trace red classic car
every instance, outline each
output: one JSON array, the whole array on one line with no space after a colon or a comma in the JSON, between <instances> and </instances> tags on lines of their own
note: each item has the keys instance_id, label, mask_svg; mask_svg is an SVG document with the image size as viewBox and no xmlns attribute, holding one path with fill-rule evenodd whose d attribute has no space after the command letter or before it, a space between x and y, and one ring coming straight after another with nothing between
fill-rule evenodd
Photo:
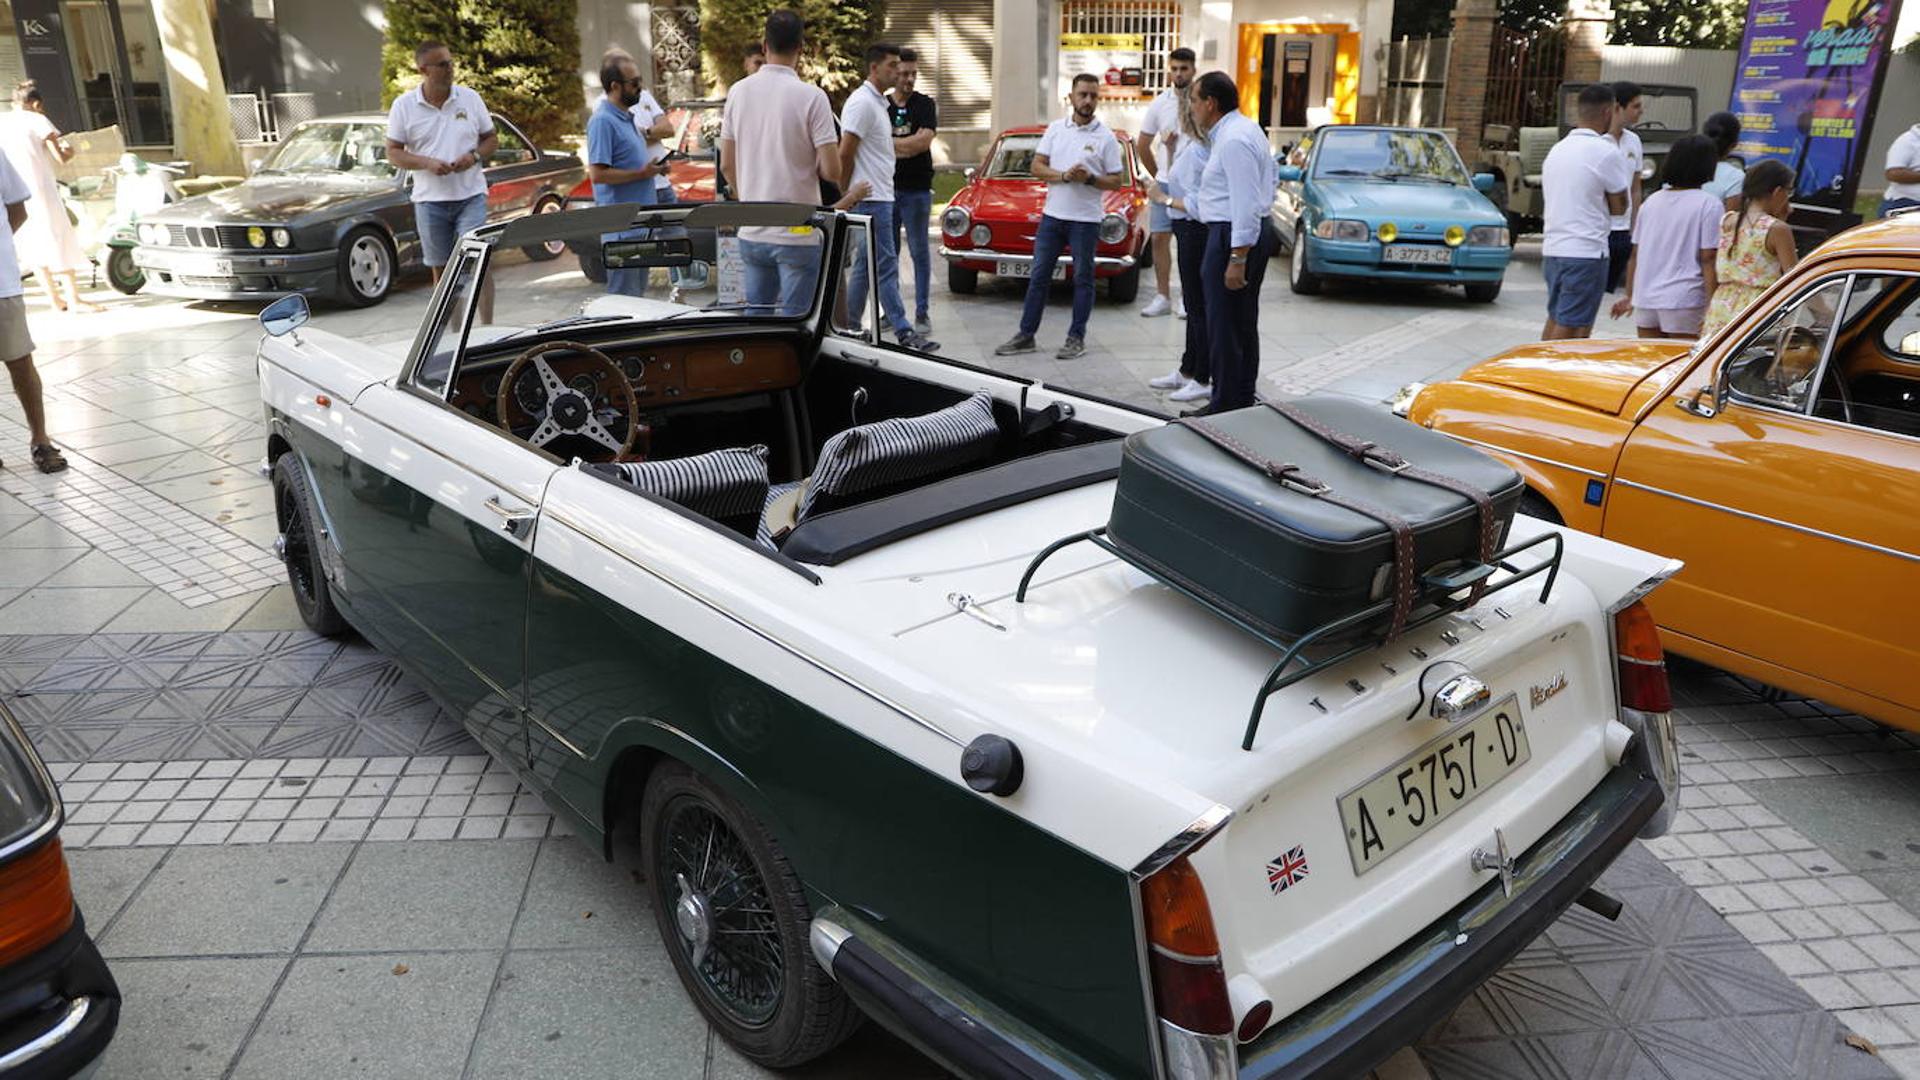
<instances>
[{"instance_id":1,"label":"red classic car","mask_svg":"<svg viewBox=\"0 0 1920 1080\"><path fill-rule=\"evenodd\" d=\"M955 196L941 216L942 257L948 261L950 289L956 293L974 293L980 272L1020 278L1030 277L1035 233L1048 187L1032 175L1032 164L1044 126L1010 128L998 136L986 157L985 167L968 171L968 184ZM1106 212L1095 257L1095 277L1107 279L1110 299L1121 304L1135 299L1142 267L1149 264L1147 221L1147 179L1139 172L1129 134L1116 132L1129 185L1103 194ZM1056 281L1071 276L1071 258L1063 256L1053 269Z\"/></svg>"}]
</instances>

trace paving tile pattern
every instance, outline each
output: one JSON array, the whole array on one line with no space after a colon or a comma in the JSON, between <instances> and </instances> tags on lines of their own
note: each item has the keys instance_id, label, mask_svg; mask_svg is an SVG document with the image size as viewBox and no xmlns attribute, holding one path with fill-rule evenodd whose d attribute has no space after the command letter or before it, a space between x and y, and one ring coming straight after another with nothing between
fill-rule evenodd
<instances>
[{"instance_id":1,"label":"paving tile pattern","mask_svg":"<svg viewBox=\"0 0 1920 1080\"><path fill-rule=\"evenodd\" d=\"M1418 1044L1418 1049L1436 1078L1474 1080L1592 1077L1690 1078L1867 1078L1893 1075L1884 1062L1845 1045L1843 1025L1777 969L1715 911L1645 849L1635 844L1602 878L1598 887L1624 902L1622 917L1615 923L1574 907Z\"/></svg>"},{"instance_id":2,"label":"paving tile pattern","mask_svg":"<svg viewBox=\"0 0 1920 1080\"><path fill-rule=\"evenodd\" d=\"M1815 1001L1876 1045L1884 1059L1907 1077L1920 1076L1920 919L1832 853L1791 827L1744 786L1775 779L1887 773L1911 777L1920 767L1920 734L1890 731L1851 713L1699 666L1681 664L1675 686L1685 790L1671 834L1646 846Z\"/></svg>"},{"instance_id":3,"label":"paving tile pattern","mask_svg":"<svg viewBox=\"0 0 1920 1080\"><path fill-rule=\"evenodd\" d=\"M477 744L393 663L359 640L324 640L304 631L231 631L190 633L65 635L0 635L0 691L47 759L77 763L282 758L402 757L479 753Z\"/></svg>"}]
</instances>

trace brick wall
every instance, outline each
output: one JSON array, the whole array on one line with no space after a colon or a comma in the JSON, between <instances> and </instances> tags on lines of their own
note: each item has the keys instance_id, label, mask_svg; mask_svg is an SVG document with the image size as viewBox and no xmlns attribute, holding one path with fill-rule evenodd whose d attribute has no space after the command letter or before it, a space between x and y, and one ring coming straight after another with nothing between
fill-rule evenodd
<instances>
[{"instance_id":1,"label":"brick wall","mask_svg":"<svg viewBox=\"0 0 1920 1080\"><path fill-rule=\"evenodd\" d=\"M1443 124L1456 130L1456 144L1463 159L1470 167L1480 159L1493 31L1498 15L1497 0L1458 0L1454 9L1447 78L1446 99Z\"/></svg>"}]
</instances>

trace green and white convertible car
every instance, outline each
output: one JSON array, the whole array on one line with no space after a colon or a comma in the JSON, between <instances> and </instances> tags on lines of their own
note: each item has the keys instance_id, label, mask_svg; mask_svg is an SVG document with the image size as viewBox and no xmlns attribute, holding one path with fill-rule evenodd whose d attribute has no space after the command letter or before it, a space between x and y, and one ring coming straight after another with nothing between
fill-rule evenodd
<instances>
[{"instance_id":1,"label":"green and white convertible car","mask_svg":"<svg viewBox=\"0 0 1920 1080\"><path fill-rule=\"evenodd\" d=\"M1091 543L1053 553L1015 601L1030 561L1053 541L1107 522L1123 440L1166 419L1036 381L881 343L871 296L854 301L848 270L869 260L865 219L799 207L731 204L583 209L488 226L463 240L405 356L312 327L297 296L270 306L258 363L283 555L306 622L326 635L352 627L403 664L594 846L610 851L615 827L636 830L652 907L684 988L717 1029L750 1059L777 1068L827 1054L867 1015L964 1076L1252 1077L1355 1074L1389 1055L1438 1020L1572 904L1618 909L1590 886L1634 835L1661 829L1677 783L1659 643L1638 599L1676 568L1664 559L1518 517L1511 538L1540 540L1495 575L1515 584L1414 624L1395 642L1313 656L1275 682L1276 650ZM571 275L544 275L504 253L549 241L598 242L610 267L639 272L682 263L698 230L715 230L722 264L709 304L607 296ZM478 322L478 284L497 278L498 321Z\"/></svg>"}]
</instances>

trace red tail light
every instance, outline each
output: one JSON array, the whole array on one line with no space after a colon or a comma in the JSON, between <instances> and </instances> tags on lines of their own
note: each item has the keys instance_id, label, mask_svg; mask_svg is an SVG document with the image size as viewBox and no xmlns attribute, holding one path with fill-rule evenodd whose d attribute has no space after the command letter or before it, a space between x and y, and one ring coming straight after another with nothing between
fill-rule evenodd
<instances>
[{"instance_id":1,"label":"red tail light","mask_svg":"<svg viewBox=\"0 0 1920 1080\"><path fill-rule=\"evenodd\" d=\"M1667 712L1671 710L1671 695L1658 628L1644 602L1635 602L1615 615L1615 635L1618 654L1619 684L1622 707L1647 712Z\"/></svg>"},{"instance_id":2,"label":"red tail light","mask_svg":"<svg viewBox=\"0 0 1920 1080\"><path fill-rule=\"evenodd\" d=\"M1229 1035L1234 1029L1230 1002L1216 935L1204 886L1184 855L1141 882L1141 891L1156 1009L1160 1018L1188 1031L1208 1035Z\"/></svg>"}]
</instances>

